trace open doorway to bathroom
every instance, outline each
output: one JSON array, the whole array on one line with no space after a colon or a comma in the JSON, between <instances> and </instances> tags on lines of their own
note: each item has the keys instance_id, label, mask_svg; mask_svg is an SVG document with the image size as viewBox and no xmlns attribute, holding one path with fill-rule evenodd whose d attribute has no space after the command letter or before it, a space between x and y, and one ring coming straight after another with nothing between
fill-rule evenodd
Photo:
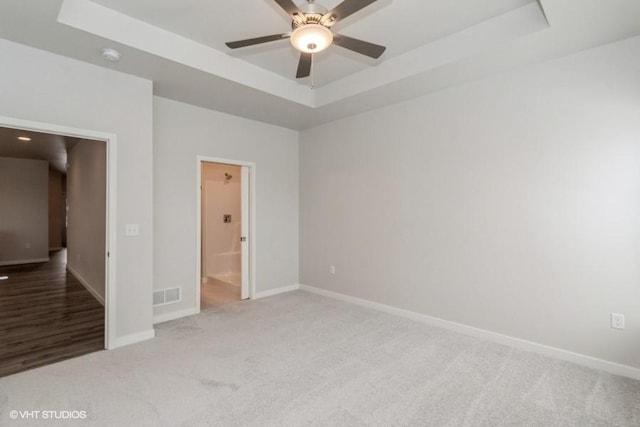
<instances>
[{"instance_id":1,"label":"open doorway to bathroom","mask_svg":"<svg viewBox=\"0 0 640 427\"><path fill-rule=\"evenodd\" d=\"M201 220L200 309L204 310L214 307L239 301L248 297L247 287L248 273L247 233L248 229L248 166L203 161L200 165Z\"/></svg>"}]
</instances>

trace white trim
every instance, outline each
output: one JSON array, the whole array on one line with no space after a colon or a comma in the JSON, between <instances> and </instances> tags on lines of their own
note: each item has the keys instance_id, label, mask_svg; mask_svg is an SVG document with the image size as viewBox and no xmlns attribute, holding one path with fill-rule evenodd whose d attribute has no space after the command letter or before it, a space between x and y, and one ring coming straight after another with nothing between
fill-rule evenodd
<instances>
[{"instance_id":1,"label":"white trim","mask_svg":"<svg viewBox=\"0 0 640 427\"><path fill-rule=\"evenodd\" d=\"M439 327L523 350L535 352L550 357L575 363L580 365L618 375L640 380L640 368L624 365L582 354L501 334L494 332L458 323L395 307L331 291L311 286L300 284L300 289L309 292L361 306L420 322L433 326Z\"/></svg>"},{"instance_id":2,"label":"white trim","mask_svg":"<svg viewBox=\"0 0 640 427\"><path fill-rule=\"evenodd\" d=\"M47 262L51 259L47 257L47 258L26 259L18 260L1 261L0 266L5 266L23 264L38 263Z\"/></svg>"},{"instance_id":3,"label":"white trim","mask_svg":"<svg viewBox=\"0 0 640 427\"><path fill-rule=\"evenodd\" d=\"M67 264L66 267L69 272L92 294L104 307L105 303L104 298L90 285L88 281L81 276L74 268Z\"/></svg>"},{"instance_id":4,"label":"white trim","mask_svg":"<svg viewBox=\"0 0 640 427\"><path fill-rule=\"evenodd\" d=\"M105 260L105 349L116 348L116 268L117 208L117 199L116 195L117 189L117 134L108 133L59 125L0 116L0 126L24 130L102 141L106 143L106 172L107 176L106 201L106 237L105 241L106 251L109 255Z\"/></svg>"},{"instance_id":5,"label":"white trim","mask_svg":"<svg viewBox=\"0 0 640 427\"><path fill-rule=\"evenodd\" d=\"M155 338L155 329L150 330L141 332L127 335L120 337L115 338L110 344L111 344L110 350L144 341Z\"/></svg>"},{"instance_id":6,"label":"white trim","mask_svg":"<svg viewBox=\"0 0 640 427\"><path fill-rule=\"evenodd\" d=\"M251 219L250 208L251 204L250 197L250 178L251 172L248 166L241 166L241 183L241 192L240 196L241 202L241 236L245 237L250 235L249 217ZM248 241L241 241L241 299L245 299L249 298L249 294L250 270L249 261L251 257L250 252L248 247L249 243Z\"/></svg>"},{"instance_id":7,"label":"white trim","mask_svg":"<svg viewBox=\"0 0 640 427\"><path fill-rule=\"evenodd\" d=\"M249 274L248 299L254 299L256 294L256 234L256 163L252 162L197 155L196 158L196 264L196 296L194 304L195 313L200 313L201 285L201 255L202 242L201 239L201 231L202 221L201 217L202 201L201 193L202 177L202 163L217 163L245 167L249 167L249 228L248 232L249 242Z\"/></svg>"},{"instance_id":8,"label":"white trim","mask_svg":"<svg viewBox=\"0 0 640 427\"><path fill-rule=\"evenodd\" d=\"M198 314L194 307L182 310L166 313L158 315L154 315L153 320L153 325L173 320L184 317L192 316L193 315Z\"/></svg>"},{"instance_id":9,"label":"white trim","mask_svg":"<svg viewBox=\"0 0 640 427\"><path fill-rule=\"evenodd\" d=\"M297 284L286 286L274 289L259 292L254 295L254 299L259 299L268 297L288 292L294 291L300 289L301 285Z\"/></svg>"}]
</instances>

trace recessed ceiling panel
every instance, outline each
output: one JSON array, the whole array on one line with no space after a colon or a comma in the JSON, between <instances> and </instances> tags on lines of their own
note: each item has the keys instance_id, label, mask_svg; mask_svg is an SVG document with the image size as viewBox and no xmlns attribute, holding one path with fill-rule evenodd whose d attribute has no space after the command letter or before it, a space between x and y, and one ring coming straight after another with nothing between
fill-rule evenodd
<instances>
[{"instance_id":1,"label":"recessed ceiling panel","mask_svg":"<svg viewBox=\"0 0 640 427\"><path fill-rule=\"evenodd\" d=\"M388 47L385 54L377 61L353 53L337 46L333 47L315 57L313 75L314 84L319 87L335 81L469 27L536 1L532 0L461 0L453 1L431 0L380 0L335 25L333 31ZM242 0L226 1L192 0L93 0L94 2L152 25L183 36L287 78L294 79L298 55L286 39L232 51L225 47L225 42L267 35L290 32L291 28L289 16L272 0ZM320 0L315 3L330 9L340 4L341 0ZM309 85L309 79L303 79L300 84ZM302 4L302 0L293 0L297 4Z\"/></svg>"},{"instance_id":2,"label":"recessed ceiling panel","mask_svg":"<svg viewBox=\"0 0 640 427\"><path fill-rule=\"evenodd\" d=\"M155 95L294 129L302 129L506 71L635 36L640 34L640 2L636 0L380 0L335 25L336 32L389 46L378 62L334 46L316 57L313 68L314 90L309 89L310 79L295 80L297 55L286 40L244 50L230 51L223 42L287 31L290 24L285 13L271 0L7 0L0 9L0 45L9 58L21 49L8 40L151 80ZM106 46L122 51L122 60L117 63L105 62L99 53ZM340 0L332 0L324 5L331 9Z\"/></svg>"}]
</instances>

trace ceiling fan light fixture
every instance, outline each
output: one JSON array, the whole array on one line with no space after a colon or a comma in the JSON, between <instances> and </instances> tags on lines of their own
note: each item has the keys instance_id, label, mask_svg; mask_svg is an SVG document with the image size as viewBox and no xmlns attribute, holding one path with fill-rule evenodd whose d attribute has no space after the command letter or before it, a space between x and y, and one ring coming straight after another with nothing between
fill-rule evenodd
<instances>
[{"instance_id":1,"label":"ceiling fan light fixture","mask_svg":"<svg viewBox=\"0 0 640 427\"><path fill-rule=\"evenodd\" d=\"M320 24L312 23L300 26L294 30L291 34L290 40L293 47L302 52L309 53L316 53L324 50L332 44L333 40L333 34L331 30Z\"/></svg>"}]
</instances>

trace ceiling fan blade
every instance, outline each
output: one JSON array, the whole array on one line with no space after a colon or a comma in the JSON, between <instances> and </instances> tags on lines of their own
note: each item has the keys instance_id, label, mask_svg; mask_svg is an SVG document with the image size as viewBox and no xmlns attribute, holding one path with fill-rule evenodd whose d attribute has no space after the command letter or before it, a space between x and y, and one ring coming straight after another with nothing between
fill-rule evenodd
<instances>
[{"instance_id":1,"label":"ceiling fan blade","mask_svg":"<svg viewBox=\"0 0 640 427\"><path fill-rule=\"evenodd\" d=\"M292 0L274 0L278 5L290 15L292 16L296 14L302 14L298 7L294 4Z\"/></svg>"},{"instance_id":2,"label":"ceiling fan blade","mask_svg":"<svg viewBox=\"0 0 640 427\"><path fill-rule=\"evenodd\" d=\"M328 12L322 17L321 22L323 25L330 26L338 21L343 19L373 3L378 0L345 0L333 9Z\"/></svg>"},{"instance_id":3,"label":"ceiling fan blade","mask_svg":"<svg viewBox=\"0 0 640 427\"><path fill-rule=\"evenodd\" d=\"M338 34L334 34L333 43L339 46L370 57L375 59L379 58L386 49L386 47L357 39L342 35Z\"/></svg>"},{"instance_id":4,"label":"ceiling fan blade","mask_svg":"<svg viewBox=\"0 0 640 427\"><path fill-rule=\"evenodd\" d=\"M279 34L266 36L238 41L228 42L225 43L229 48L234 49L264 43L284 39L290 37L290 32L285 34Z\"/></svg>"},{"instance_id":5,"label":"ceiling fan blade","mask_svg":"<svg viewBox=\"0 0 640 427\"><path fill-rule=\"evenodd\" d=\"M311 72L312 58L312 53L301 52L300 58L297 71L296 78L302 78L310 76Z\"/></svg>"}]
</instances>

